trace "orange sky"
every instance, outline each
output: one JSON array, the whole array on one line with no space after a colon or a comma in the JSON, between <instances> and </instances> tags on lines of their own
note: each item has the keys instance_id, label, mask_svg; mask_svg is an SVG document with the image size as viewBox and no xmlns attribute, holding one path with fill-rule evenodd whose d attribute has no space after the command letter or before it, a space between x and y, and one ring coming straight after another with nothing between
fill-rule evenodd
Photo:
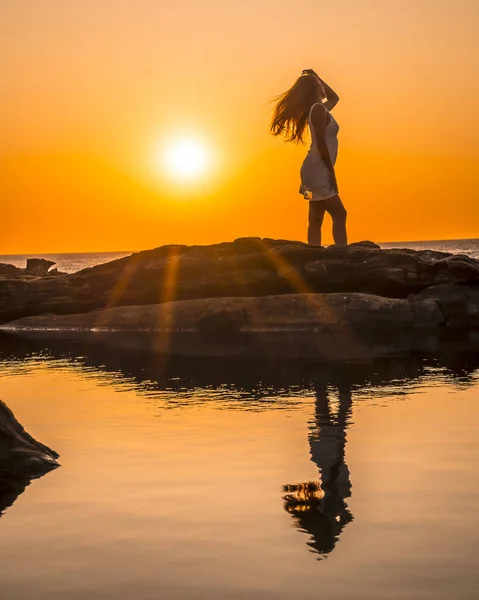
<instances>
[{"instance_id":1,"label":"orange sky","mask_svg":"<svg viewBox=\"0 0 479 600\"><path fill-rule=\"evenodd\" d=\"M315 68L339 93L341 100L334 113L340 124L340 153L337 168L341 194L348 208L350 238L379 241L479 237L479 116L476 105L479 95L477 26L479 15L478 0L295 0L174 0L17 0L0 3L0 51L2 58L2 110L0 114L0 181L3 213L0 253L134 250L170 243L207 243L251 235L305 239L307 204L298 193L300 165L306 148L286 145L268 133L271 110L270 99L290 86L303 68ZM167 136L182 137L185 132L205 141L214 151L213 169L199 185L186 187L168 179L157 165L159 150Z\"/></svg>"}]
</instances>

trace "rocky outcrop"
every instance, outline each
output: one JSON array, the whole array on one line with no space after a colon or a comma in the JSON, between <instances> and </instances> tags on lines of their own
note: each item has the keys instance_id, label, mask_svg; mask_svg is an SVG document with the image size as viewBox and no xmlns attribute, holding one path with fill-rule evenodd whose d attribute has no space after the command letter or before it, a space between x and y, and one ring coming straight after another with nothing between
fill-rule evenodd
<instances>
[{"instance_id":1,"label":"rocky outcrop","mask_svg":"<svg viewBox=\"0 0 479 600\"><path fill-rule=\"evenodd\" d=\"M0 276L17 275L23 274L24 273L23 269L21 269L13 265L4 263L0 263Z\"/></svg>"},{"instance_id":2,"label":"rocky outcrop","mask_svg":"<svg viewBox=\"0 0 479 600\"><path fill-rule=\"evenodd\" d=\"M26 274L38 276L43 277L49 274L49 268L56 264L56 262L41 258L29 258L27 260L25 272Z\"/></svg>"},{"instance_id":3,"label":"rocky outcrop","mask_svg":"<svg viewBox=\"0 0 479 600\"><path fill-rule=\"evenodd\" d=\"M57 460L59 456L56 452L37 441L25 431L6 404L0 400L0 476L8 475L13 477L17 474L25 474L31 477L39 476L59 466Z\"/></svg>"},{"instance_id":4,"label":"rocky outcrop","mask_svg":"<svg viewBox=\"0 0 479 600\"><path fill-rule=\"evenodd\" d=\"M446 284L441 284L426 289L419 294L413 297L413 301L421 303L425 301L435 303L440 310L446 327L453 330L463 329L479 329L479 285L473 286Z\"/></svg>"},{"instance_id":5,"label":"rocky outcrop","mask_svg":"<svg viewBox=\"0 0 479 600\"><path fill-rule=\"evenodd\" d=\"M11 506L16 499L30 483L32 479L40 477L59 466L58 459L59 455L51 449L37 441L25 431L6 404L0 401L0 516L7 507Z\"/></svg>"},{"instance_id":6,"label":"rocky outcrop","mask_svg":"<svg viewBox=\"0 0 479 600\"><path fill-rule=\"evenodd\" d=\"M388 298L403 299L440 283L475 286L479 284L479 262L468 257L429 251L383 250L371 242L363 242L344 247L315 248L300 242L254 238L244 238L233 242L206 246L167 246L139 253L73 274L32 280L3 278L0 282L0 323L28 316L47 314L73 314L120 306L161 304L177 300L186 300L234 297L239 298L294 294L335 293L366 293ZM435 320L433 304L414 306Z\"/></svg>"},{"instance_id":7,"label":"rocky outcrop","mask_svg":"<svg viewBox=\"0 0 479 600\"><path fill-rule=\"evenodd\" d=\"M76 315L48 315L36 317L27 317L1 326L4 331L38 330L69 331L178 332L193 332L211 335L229 335L242 332L313 331L319 334L362 331L371 333L375 331L403 332L413 328L435 328L444 324L445 319L436 302L428 298L400 299L386 298L368 294L350 293L345 294L334 293L330 294L293 294L257 297L235 297L202 299L170 302L153 305L118 307Z\"/></svg>"}]
</instances>

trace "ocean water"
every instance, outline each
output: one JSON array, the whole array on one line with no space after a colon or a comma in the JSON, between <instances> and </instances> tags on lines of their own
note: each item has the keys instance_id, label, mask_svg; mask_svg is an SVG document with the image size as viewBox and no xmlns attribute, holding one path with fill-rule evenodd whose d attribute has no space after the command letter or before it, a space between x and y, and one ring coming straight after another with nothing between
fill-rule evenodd
<instances>
[{"instance_id":1,"label":"ocean water","mask_svg":"<svg viewBox=\"0 0 479 600\"><path fill-rule=\"evenodd\" d=\"M24 268L28 258L44 258L55 262L54 268L58 268L59 271L66 273L72 273L80 270L98 265L130 255L133 252L124 251L122 252L95 252L54 254L36 253L32 253L24 255L0 255L0 263L11 264L20 268Z\"/></svg>"},{"instance_id":2,"label":"ocean water","mask_svg":"<svg viewBox=\"0 0 479 600\"><path fill-rule=\"evenodd\" d=\"M462 254L470 256L472 258L479 259L479 239L463 239L459 240L427 241L405 242L396 242L382 243L379 245L383 248L407 248L415 250L431 250L445 252L449 252L455 254Z\"/></svg>"},{"instance_id":3,"label":"ocean water","mask_svg":"<svg viewBox=\"0 0 479 600\"><path fill-rule=\"evenodd\" d=\"M34 257L45 258L56 262L55 268L63 272L70 273L130 255L132 252L124 251L120 252L88 253L51 254L33 253L26 255L0 255L0 263L12 264L21 268L25 267L27 258ZM457 254L465 254L475 258L479 259L479 239L471 239L469 240L420 241L416 242L398 242L380 243L381 247L386 248L409 248L417 250L429 249Z\"/></svg>"}]
</instances>

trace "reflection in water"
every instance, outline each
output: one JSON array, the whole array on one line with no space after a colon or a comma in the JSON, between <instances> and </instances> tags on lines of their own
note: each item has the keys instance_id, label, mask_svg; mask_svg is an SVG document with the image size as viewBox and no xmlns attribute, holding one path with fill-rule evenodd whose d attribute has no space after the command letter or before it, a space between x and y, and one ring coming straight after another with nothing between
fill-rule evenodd
<instances>
[{"instance_id":1,"label":"reflection in water","mask_svg":"<svg viewBox=\"0 0 479 600\"><path fill-rule=\"evenodd\" d=\"M12 506L17 499L25 490L27 486L31 483L32 479L26 475L22 477L9 477L8 475L0 474L0 517L3 515L6 509Z\"/></svg>"},{"instance_id":2,"label":"reflection in water","mask_svg":"<svg viewBox=\"0 0 479 600\"><path fill-rule=\"evenodd\" d=\"M0 560L3 568L2 597L71 600L84 596L90 600L156 599L160 589L164 598L233 599L270 597L285 600L299 593L306 600L322 595L331 598L385 598L470 599L477 588L474 548L477 543L477 401L479 353L445 352L439 355L412 354L353 364L302 360L163 357L140 348L115 348L96 339L93 343L24 342L14 338L0 339L3 396L39 435L63 453L64 468L30 488L0 522ZM0 481L0 512L13 503L30 481ZM454 497L444 493L445 480Z\"/></svg>"},{"instance_id":3,"label":"reflection in water","mask_svg":"<svg viewBox=\"0 0 479 600\"><path fill-rule=\"evenodd\" d=\"M322 558L333 550L344 527L354 519L345 501L351 494L350 474L345 459L346 431L350 421L352 406L352 398L350 386L340 385L338 391L338 407L336 411L332 410L330 394L326 382L320 382L315 384L316 392L315 413L309 436L311 460L317 465L320 473L320 482L310 482L284 486L284 509L293 516L297 527L311 536L311 541L307 543Z\"/></svg>"},{"instance_id":4,"label":"reflection in water","mask_svg":"<svg viewBox=\"0 0 479 600\"><path fill-rule=\"evenodd\" d=\"M89 373L102 376L108 384L130 386L140 393L151 395L158 391L189 391L227 387L236 391L251 400L291 393L317 389L318 372L325 384L342 390L346 385L355 397L361 391L374 388L377 395L381 388L387 388L384 393L391 393L393 388L402 394L406 386L416 385L432 374L443 378L442 382L462 386L474 385L474 374L479 367L479 347L467 348L461 343L448 344L433 354L414 353L359 362L304 360L218 357L214 358L188 357L154 354L133 337L130 349L127 342L128 336L122 333L121 338L123 347L117 347L112 341L115 337L96 335L90 340L66 340L24 339L0 333L0 360L4 361L12 368L17 363L18 369L22 371L43 361L60 360L65 362L65 366L79 368L87 377Z\"/></svg>"},{"instance_id":5,"label":"reflection in water","mask_svg":"<svg viewBox=\"0 0 479 600\"><path fill-rule=\"evenodd\" d=\"M128 347L127 336L122 334L122 348L111 344L111 337L95 336L92 341L80 340L61 341L38 339L24 340L15 336L0 335L0 361L9 367L10 373L21 372L53 360L58 367L78 368L86 378L92 374L108 385L126 387L150 398L162 398L163 406L194 402L212 401L212 394L197 394L198 390L224 390L219 406L223 408L234 399L243 400L242 409L265 404L261 400L274 398L276 406L285 398L309 396L312 391L315 395L315 414L309 436L311 458L318 468L319 481L284 486L284 509L293 516L296 526L311 536L310 546L322 557L333 550L343 529L353 518L345 500L352 494L349 470L345 460L345 449L353 398L408 393L425 381L431 384L431 377L442 385L466 387L474 384L479 366L479 353L454 343L448 344L435 354L411 354L353 363L306 360L274 360L164 356L143 350L137 340ZM0 513L12 504L30 482L27 478L23 481L0 480ZM166 391L172 394L157 394Z\"/></svg>"}]
</instances>

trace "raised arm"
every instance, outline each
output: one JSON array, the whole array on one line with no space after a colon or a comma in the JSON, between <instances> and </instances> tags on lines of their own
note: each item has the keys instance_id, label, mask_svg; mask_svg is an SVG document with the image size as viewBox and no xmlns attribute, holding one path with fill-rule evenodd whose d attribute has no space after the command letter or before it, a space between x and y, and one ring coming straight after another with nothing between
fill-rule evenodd
<instances>
[{"instance_id":1,"label":"raised arm","mask_svg":"<svg viewBox=\"0 0 479 600\"><path fill-rule=\"evenodd\" d=\"M335 107L339 100L338 94L312 69L303 70L303 74L311 74L317 77L324 89L326 95L326 99L324 104L329 111L330 111Z\"/></svg>"},{"instance_id":2,"label":"raised arm","mask_svg":"<svg viewBox=\"0 0 479 600\"><path fill-rule=\"evenodd\" d=\"M339 100L339 97L335 91L323 80L318 76L317 76L319 80L322 84L324 88L326 95L326 100L324 104L329 111L330 111L335 107Z\"/></svg>"}]
</instances>

